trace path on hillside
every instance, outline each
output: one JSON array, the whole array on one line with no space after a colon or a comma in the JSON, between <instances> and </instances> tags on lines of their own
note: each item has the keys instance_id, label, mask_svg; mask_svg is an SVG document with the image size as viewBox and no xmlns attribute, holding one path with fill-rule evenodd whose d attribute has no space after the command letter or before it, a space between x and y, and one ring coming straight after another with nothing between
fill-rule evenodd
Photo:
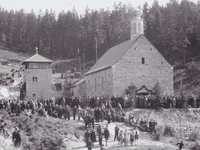
<instances>
[{"instance_id":1,"label":"path on hillside","mask_svg":"<svg viewBox=\"0 0 200 150\"><path fill-rule=\"evenodd\" d=\"M130 146L127 148L137 149L141 147L142 146L153 146L162 147L162 148L166 147L171 150L176 150L177 148L177 147L169 143L165 143L158 141L154 141L149 137L148 133L140 131L140 140L133 146L132 147ZM118 141L114 141L114 136L116 123L120 128L120 129L125 130L125 129L130 130L131 128L131 126L126 125L123 123L118 123L114 122L109 124L108 128L110 132L111 136L108 142L108 148L111 147L120 147L122 146L118 145ZM87 147L86 147L84 142L81 142L77 143L77 142L73 144L73 150L87 150ZM94 144L93 150L99 150L100 148L99 144L100 143L96 142ZM103 139L103 143L105 146L105 139ZM104 122L103 124L105 124Z\"/></svg>"},{"instance_id":2,"label":"path on hillside","mask_svg":"<svg viewBox=\"0 0 200 150\"><path fill-rule=\"evenodd\" d=\"M12 141L11 137L10 137L7 139L5 139L1 134L0 137L0 150L21 150L21 148L15 148Z\"/></svg>"}]
</instances>

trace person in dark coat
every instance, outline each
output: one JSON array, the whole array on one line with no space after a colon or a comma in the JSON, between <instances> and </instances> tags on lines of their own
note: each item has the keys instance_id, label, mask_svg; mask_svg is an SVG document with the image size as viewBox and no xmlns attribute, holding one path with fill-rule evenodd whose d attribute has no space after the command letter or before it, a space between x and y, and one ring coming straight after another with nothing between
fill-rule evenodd
<instances>
[{"instance_id":1,"label":"person in dark coat","mask_svg":"<svg viewBox=\"0 0 200 150\"><path fill-rule=\"evenodd\" d=\"M76 107L74 105L73 110L73 120L75 120L76 114Z\"/></svg>"},{"instance_id":2,"label":"person in dark coat","mask_svg":"<svg viewBox=\"0 0 200 150\"><path fill-rule=\"evenodd\" d=\"M19 147L21 145L21 141L20 130L19 131L16 127L14 133L13 131L12 139L14 143L15 148L16 147Z\"/></svg>"},{"instance_id":3,"label":"person in dark coat","mask_svg":"<svg viewBox=\"0 0 200 150\"><path fill-rule=\"evenodd\" d=\"M103 133L101 130L98 134L99 134L99 145L101 146L102 145Z\"/></svg>"},{"instance_id":4,"label":"person in dark coat","mask_svg":"<svg viewBox=\"0 0 200 150\"><path fill-rule=\"evenodd\" d=\"M100 118L100 112L101 114L100 109L98 106L95 110L95 118L96 122L99 122Z\"/></svg>"},{"instance_id":5,"label":"person in dark coat","mask_svg":"<svg viewBox=\"0 0 200 150\"><path fill-rule=\"evenodd\" d=\"M118 140L119 129L118 125L116 125L115 130L114 142L116 139Z\"/></svg>"},{"instance_id":6,"label":"person in dark coat","mask_svg":"<svg viewBox=\"0 0 200 150\"><path fill-rule=\"evenodd\" d=\"M15 105L15 110L16 116L20 116L21 109L19 105L19 103L18 101Z\"/></svg>"},{"instance_id":7,"label":"person in dark coat","mask_svg":"<svg viewBox=\"0 0 200 150\"><path fill-rule=\"evenodd\" d=\"M90 138L89 139L87 143L88 150L92 150L92 148L94 145Z\"/></svg>"},{"instance_id":8,"label":"person in dark coat","mask_svg":"<svg viewBox=\"0 0 200 150\"><path fill-rule=\"evenodd\" d=\"M96 142L96 136L93 128L90 134L91 134L91 140L93 143Z\"/></svg>"},{"instance_id":9,"label":"person in dark coat","mask_svg":"<svg viewBox=\"0 0 200 150\"><path fill-rule=\"evenodd\" d=\"M14 143L15 138L16 140L17 128L15 128L15 130L12 135L12 140Z\"/></svg>"},{"instance_id":10,"label":"person in dark coat","mask_svg":"<svg viewBox=\"0 0 200 150\"><path fill-rule=\"evenodd\" d=\"M108 128L108 124L104 130L104 135L106 143L106 147L107 146L108 138L109 140L110 134Z\"/></svg>"},{"instance_id":11,"label":"person in dark coat","mask_svg":"<svg viewBox=\"0 0 200 150\"><path fill-rule=\"evenodd\" d=\"M89 133L89 129L88 128L84 136L84 137L86 141L86 147L87 145L87 144L91 136L90 131Z\"/></svg>"},{"instance_id":12,"label":"person in dark coat","mask_svg":"<svg viewBox=\"0 0 200 150\"><path fill-rule=\"evenodd\" d=\"M70 106L68 105L66 105L66 108L68 120L70 120Z\"/></svg>"},{"instance_id":13,"label":"person in dark coat","mask_svg":"<svg viewBox=\"0 0 200 150\"><path fill-rule=\"evenodd\" d=\"M61 106L59 106L57 112L58 119L59 117L61 120L62 116L62 110Z\"/></svg>"},{"instance_id":14,"label":"person in dark coat","mask_svg":"<svg viewBox=\"0 0 200 150\"><path fill-rule=\"evenodd\" d=\"M179 150L183 150L182 149L184 145L182 140L181 143L179 143L175 144L179 146Z\"/></svg>"}]
</instances>

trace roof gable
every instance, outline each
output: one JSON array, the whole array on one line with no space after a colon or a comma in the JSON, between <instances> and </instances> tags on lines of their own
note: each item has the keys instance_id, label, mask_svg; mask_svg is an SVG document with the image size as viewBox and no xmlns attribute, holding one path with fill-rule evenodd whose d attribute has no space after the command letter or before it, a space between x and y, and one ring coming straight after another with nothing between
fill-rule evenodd
<instances>
[{"instance_id":1,"label":"roof gable","mask_svg":"<svg viewBox=\"0 0 200 150\"><path fill-rule=\"evenodd\" d=\"M129 40L115 46L109 49L95 64L85 75L87 75L104 69L112 66L129 50L135 43L140 37L141 35L139 36L134 39Z\"/></svg>"},{"instance_id":2,"label":"roof gable","mask_svg":"<svg viewBox=\"0 0 200 150\"><path fill-rule=\"evenodd\" d=\"M53 61L45 57L40 55L38 53L29 58L24 61L23 63L32 62L39 62L48 63L52 63Z\"/></svg>"},{"instance_id":3,"label":"roof gable","mask_svg":"<svg viewBox=\"0 0 200 150\"><path fill-rule=\"evenodd\" d=\"M160 56L167 64L168 65L171 67L173 67L166 59L160 52L152 43L153 42L151 42L144 36L143 36L146 41L150 43L159 54Z\"/></svg>"}]
</instances>

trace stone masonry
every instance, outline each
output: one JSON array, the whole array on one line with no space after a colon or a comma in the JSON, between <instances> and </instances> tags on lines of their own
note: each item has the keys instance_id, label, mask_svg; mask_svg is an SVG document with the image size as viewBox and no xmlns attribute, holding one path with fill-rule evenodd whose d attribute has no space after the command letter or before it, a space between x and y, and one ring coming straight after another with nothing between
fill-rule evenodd
<instances>
[{"instance_id":1,"label":"stone masonry","mask_svg":"<svg viewBox=\"0 0 200 150\"><path fill-rule=\"evenodd\" d=\"M173 88L173 68L163 57L147 39L143 36L141 36L137 41L127 52L114 66L113 64L113 95L121 95L125 94L125 89L126 89L133 83L137 88L138 89L142 87L144 84L150 91L158 81L160 85L163 92L163 94L167 94L172 95L174 91ZM146 63L142 64L142 58L144 58L145 62Z\"/></svg>"},{"instance_id":2,"label":"stone masonry","mask_svg":"<svg viewBox=\"0 0 200 150\"><path fill-rule=\"evenodd\" d=\"M52 85L51 81L52 69L27 69L26 71L25 69L26 81L26 98L33 98L33 94L36 94L36 98L47 98L51 96L52 90ZM37 82L33 82L33 77L37 77Z\"/></svg>"},{"instance_id":3,"label":"stone masonry","mask_svg":"<svg viewBox=\"0 0 200 150\"><path fill-rule=\"evenodd\" d=\"M110 69L112 68L101 71L98 72L85 77L86 79L87 96L91 97L96 96L109 96L113 94L113 81L112 77L113 79L112 69ZM95 79L96 81L96 85L95 84ZM95 89L95 85L96 87Z\"/></svg>"},{"instance_id":4,"label":"stone masonry","mask_svg":"<svg viewBox=\"0 0 200 150\"><path fill-rule=\"evenodd\" d=\"M150 91L155 86L157 82L160 84L161 90L164 92L161 94L166 95L164 94L172 95L174 94L173 85L173 68L156 49L146 38L142 35L122 57L114 64L111 68L96 72L86 76L87 96L110 96L115 95L115 96L119 95L120 96L125 94L125 90L133 83L138 89L145 85ZM142 64L142 57L144 60L144 64ZM96 87L94 86L96 81ZM103 82L101 81L103 77ZM103 88L101 87L103 83Z\"/></svg>"}]
</instances>

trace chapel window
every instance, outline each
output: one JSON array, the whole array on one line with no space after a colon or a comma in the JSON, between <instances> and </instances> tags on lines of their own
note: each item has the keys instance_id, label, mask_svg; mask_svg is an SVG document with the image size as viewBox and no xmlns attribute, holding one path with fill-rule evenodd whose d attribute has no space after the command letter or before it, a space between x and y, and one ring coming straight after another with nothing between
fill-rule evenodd
<instances>
[{"instance_id":1,"label":"chapel window","mask_svg":"<svg viewBox=\"0 0 200 150\"><path fill-rule=\"evenodd\" d=\"M142 58L142 64L145 64L145 58Z\"/></svg>"}]
</instances>

